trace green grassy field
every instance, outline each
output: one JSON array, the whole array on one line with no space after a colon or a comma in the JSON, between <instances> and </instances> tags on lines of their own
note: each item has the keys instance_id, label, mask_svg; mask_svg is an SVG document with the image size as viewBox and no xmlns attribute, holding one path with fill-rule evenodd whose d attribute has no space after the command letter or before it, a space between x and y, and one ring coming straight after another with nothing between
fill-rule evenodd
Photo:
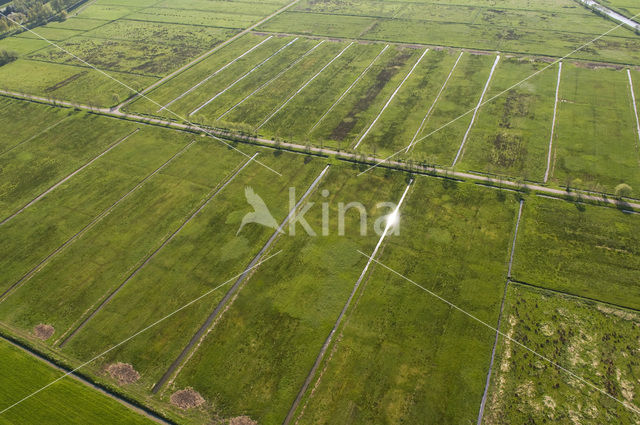
<instances>
[{"instance_id":1,"label":"green grassy field","mask_svg":"<svg viewBox=\"0 0 640 425\"><path fill-rule=\"evenodd\" d=\"M626 403L637 405L637 346L640 304L640 217L632 204L640 192L640 142L628 74L640 109L640 36L623 27L606 34L563 60L554 135L551 131L559 66L552 62L617 25L572 0L398 0L300 1L251 31L244 30L289 4L291 0L91 0L70 11L65 18L33 27L34 31L130 86L126 87L27 31L0 40L0 89L52 99L51 106L0 95L0 329L69 366L82 366L86 376L182 425L297 424L476 424L497 334L470 315L502 331ZM637 423L625 407L504 338L499 338L482 424ZM66 379L1 415L0 424L146 424L151 420L78 381ZM0 340L0 411L60 375L48 365ZM390 210L377 203L397 201L413 178L402 212L400 233L386 238L375 258L427 291L374 262L356 288L369 254L380 238L373 230ZM256 140L222 141L156 119L153 126L134 114L259 136ZM298 199L315 183L301 208L315 235L275 231ZM381 167L369 171L362 158L391 156L407 165L437 166L432 177ZM342 235L337 212L348 202L361 202L367 213L366 234L360 234L357 210L348 211ZM617 207L584 197L588 190L611 199L624 182L633 189ZM175 395L188 388L203 398L197 408L181 408ZM638 7L628 0L603 0L603 4L630 16ZM130 97L213 49L211 53L147 91L148 99ZM132 369L129 382L114 376L112 366L123 363ZM333 153L304 151L312 145L350 154L354 164ZM238 276L259 258L267 261L238 282ZM55 106L53 99L82 103L71 108ZM320 353L321 361L307 388L305 382ZM519 206L524 205L518 235L514 240ZM487 183L484 174L511 180ZM551 139L549 181L544 179ZM565 190L579 202L561 199ZM262 214L261 201L274 218ZM340 315L355 287L354 299ZM293 421L284 420L293 405Z\"/></svg>"},{"instance_id":2,"label":"green grassy field","mask_svg":"<svg viewBox=\"0 0 640 425\"><path fill-rule=\"evenodd\" d=\"M613 208L579 205L559 200L531 197L526 203L513 268L514 279L540 286L634 308L640 307L640 289L637 285L638 277L638 242L640 222L637 215L624 213Z\"/></svg>"},{"instance_id":3,"label":"green grassy field","mask_svg":"<svg viewBox=\"0 0 640 425\"><path fill-rule=\"evenodd\" d=\"M561 82L556 132L552 159L553 163L551 178L561 185L566 185L613 193L615 186L624 182L634 188L640 188L640 176L638 172L637 139L636 123L633 112L627 74L621 70L603 68L595 69L566 65L563 69L563 82Z\"/></svg>"},{"instance_id":4,"label":"green grassy field","mask_svg":"<svg viewBox=\"0 0 640 425\"><path fill-rule=\"evenodd\" d=\"M20 59L13 63L0 67L0 88L7 90L42 96L49 99L60 100L72 100L93 106L114 105L134 94L130 89L92 69L73 65L51 63ZM157 80L156 78L119 72L110 72L109 75L137 91L140 91Z\"/></svg>"},{"instance_id":5,"label":"green grassy field","mask_svg":"<svg viewBox=\"0 0 640 425\"><path fill-rule=\"evenodd\" d=\"M17 53L20 59L14 63L0 67L0 88L65 100L69 100L103 106L114 106L132 95L131 90L106 77L69 55L67 51L109 74L137 91L141 90L235 34L281 7L282 3L237 2L184 0L176 2L139 1L131 2L98 1L83 6L63 22L53 22L5 39L0 40L0 48ZM60 48L51 45L40 37L57 44Z\"/></svg>"},{"instance_id":6,"label":"green grassy field","mask_svg":"<svg viewBox=\"0 0 640 425\"><path fill-rule=\"evenodd\" d=\"M335 345L330 350L297 414L298 423L351 423L355 424L390 423L475 423L480 403L494 337L491 331L379 265L375 266L337 337ZM496 323L506 277L509 248L515 226L518 204L512 196L476 186L419 178L403 209L401 236L390 238L378 260L382 263L488 323Z\"/></svg>"},{"instance_id":7,"label":"green grassy field","mask_svg":"<svg viewBox=\"0 0 640 425\"><path fill-rule=\"evenodd\" d=\"M450 165L454 159L472 118L472 111L477 105L495 59L495 56L475 55L464 53L448 84L434 108L430 117L419 134L411 151L414 156L432 164Z\"/></svg>"},{"instance_id":8,"label":"green grassy field","mask_svg":"<svg viewBox=\"0 0 640 425\"><path fill-rule=\"evenodd\" d=\"M9 216L55 184L88 162L136 129L136 124L82 113L73 115L50 130L40 135L35 131L37 137L30 139L24 139L22 144L18 144L0 156L0 173L2 181L0 193L0 215L3 219ZM56 110L55 118L64 117L65 112Z\"/></svg>"},{"instance_id":9,"label":"green grassy field","mask_svg":"<svg viewBox=\"0 0 640 425\"><path fill-rule=\"evenodd\" d=\"M137 425L148 425L156 423L130 410L118 402L86 386L71 378L65 378L45 390L40 394L27 400L4 413L0 417L0 424L5 425L35 423L46 425L60 425L74 423L114 425L118 424ZM0 341L0 364L4 372L0 375L0 410L7 407L60 377L63 373L4 341Z\"/></svg>"},{"instance_id":10,"label":"green grassy field","mask_svg":"<svg viewBox=\"0 0 640 425\"><path fill-rule=\"evenodd\" d=\"M617 402L505 338L500 338L484 420L484 424L515 424L530 423L637 424L637 414L632 411L638 404L638 365L632 341L639 339L638 325L640 318L637 312L617 309L603 304L574 299L551 293L511 284L506 302L502 331L514 340L532 349L621 401Z\"/></svg>"},{"instance_id":11,"label":"green grassy field","mask_svg":"<svg viewBox=\"0 0 640 425\"><path fill-rule=\"evenodd\" d=\"M77 358L86 359L131 335L132 331L131 323L136 323L136 330L141 329L241 273L273 233L273 229L250 223L238 234L241 219L252 208L245 202L245 188L250 187L264 199L276 219L282 221L288 210L289 185L295 185L299 197L319 174L324 164L316 161L308 162L303 156L283 154L277 157L268 152L257 157L266 164L281 169L286 179L274 180L272 172L257 164L251 164L245 169L133 279L64 348L64 352ZM220 288L204 299L110 353L92 367L98 371L103 365L116 361L129 362L141 375L140 381L132 386L132 390L147 394L149 389L167 369L224 295L230 284Z\"/></svg>"},{"instance_id":12,"label":"green grassy field","mask_svg":"<svg viewBox=\"0 0 640 425\"><path fill-rule=\"evenodd\" d=\"M188 136L144 128L81 173L3 226L0 236L0 261L3 272L0 282L1 293L38 265L41 260L49 255L68 240L92 223L108 209L126 195L143 180L186 145L189 140Z\"/></svg>"},{"instance_id":13,"label":"green grassy field","mask_svg":"<svg viewBox=\"0 0 640 425\"><path fill-rule=\"evenodd\" d=\"M143 98L137 100L127 107L127 110L171 117L176 117L165 110L161 110L158 104L163 106L173 102L166 108L184 117L199 105L198 101L203 102L216 93L207 93L207 87L222 88L240 74L246 66L254 61L255 53L262 55L260 47L265 47L266 51L277 45L278 41L268 42L249 53L244 57L216 74L222 68L265 40L265 37L249 35L240 38L225 46L217 52L150 92L148 96L153 102ZM201 83L197 89L189 90Z\"/></svg>"},{"instance_id":14,"label":"green grassy field","mask_svg":"<svg viewBox=\"0 0 640 425\"><path fill-rule=\"evenodd\" d=\"M375 151L382 156L388 156L411 144L425 117L435 100L458 57L460 52L430 50L409 78L402 87L369 134L363 141L359 149L369 152Z\"/></svg>"},{"instance_id":15,"label":"green grassy field","mask_svg":"<svg viewBox=\"0 0 640 425\"><path fill-rule=\"evenodd\" d=\"M374 174L358 180L354 179L355 170L334 169L330 171L310 201L317 204L305 217L319 235L322 228L323 212L318 203L328 202L331 227L327 236L312 237L301 232L292 237L284 237L272 250L283 250L279 257L256 272L180 374L166 394L190 385L199 392L214 406L219 406L218 413L225 417L247 415L262 424L282 423L319 351L366 263L366 259L357 250L372 251L379 237L373 230L374 220L389 212L388 208L375 208L380 201L398 202L406 184L401 174L387 177ZM359 216L354 209L345 216L345 236L340 236L336 227L339 203L347 204L357 199L368 210L367 235L361 237ZM362 194L355 199L354 193Z\"/></svg>"},{"instance_id":16,"label":"green grassy field","mask_svg":"<svg viewBox=\"0 0 640 425\"><path fill-rule=\"evenodd\" d=\"M490 88L484 99L489 100L538 71L542 72L492 101L481 107L475 124L469 136L460 164L461 168L522 178L537 181L543 180L546 168L548 148L553 116L553 111L557 79L557 65L541 71L549 64L516 58L506 58L497 66Z\"/></svg>"},{"instance_id":17,"label":"green grassy field","mask_svg":"<svg viewBox=\"0 0 640 425\"><path fill-rule=\"evenodd\" d=\"M564 0L552 4L548 2L543 6L523 0L497 4L476 1L460 2L384 2L380 1L326 2L317 2L306 0L259 27L265 31L410 43L416 43L529 54L549 55L559 57L613 28L616 24L598 16L576 2ZM624 28L619 28L596 42L593 47L576 53L575 57L593 60L640 64L639 44L640 40L633 32Z\"/></svg>"},{"instance_id":18,"label":"green grassy field","mask_svg":"<svg viewBox=\"0 0 640 425\"><path fill-rule=\"evenodd\" d=\"M109 215L61 254L55 257L50 263L31 279L25 282L0 304L1 321L28 331L41 322L54 326L56 332L48 342L53 343L62 335L66 334L133 271L139 265L204 202L206 195L223 182L242 159L240 155L225 151L223 147L204 141L202 146L194 146L159 173L142 188L121 204ZM111 167L109 163L103 163L106 170ZM217 167L206 166L215 162ZM180 143L186 143L185 137Z\"/></svg>"}]
</instances>

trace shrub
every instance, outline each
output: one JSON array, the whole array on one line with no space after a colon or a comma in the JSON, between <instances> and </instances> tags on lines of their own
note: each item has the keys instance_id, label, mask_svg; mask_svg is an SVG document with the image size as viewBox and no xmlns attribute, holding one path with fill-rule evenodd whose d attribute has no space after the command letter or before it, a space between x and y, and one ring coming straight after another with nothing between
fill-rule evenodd
<instances>
[{"instance_id":1,"label":"shrub","mask_svg":"<svg viewBox=\"0 0 640 425\"><path fill-rule=\"evenodd\" d=\"M615 195L620 198L624 197L628 197L631 196L633 190L632 189L629 185L625 183L620 183L622 184L617 185L615 189Z\"/></svg>"}]
</instances>

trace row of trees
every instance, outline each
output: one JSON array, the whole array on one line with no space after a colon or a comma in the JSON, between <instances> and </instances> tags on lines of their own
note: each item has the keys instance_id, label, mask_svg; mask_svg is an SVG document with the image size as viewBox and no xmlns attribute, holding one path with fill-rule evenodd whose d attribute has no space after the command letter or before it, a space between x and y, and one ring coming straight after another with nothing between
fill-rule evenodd
<instances>
[{"instance_id":1,"label":"row of trees","mask_svg":"<svg viewBox=\"0 0 640 425\"><path fill-rule=\"evenodd\" d=\"M0 18L0 35L16 29L17 25L12 22L12 20L31 27L41 25L47 22L53 18L65 18L67 9L79 3L79 0L14 0L11 5L4 10L3 14L8 16L11 20L4 17Z\"/></svg>"}]
</instances>

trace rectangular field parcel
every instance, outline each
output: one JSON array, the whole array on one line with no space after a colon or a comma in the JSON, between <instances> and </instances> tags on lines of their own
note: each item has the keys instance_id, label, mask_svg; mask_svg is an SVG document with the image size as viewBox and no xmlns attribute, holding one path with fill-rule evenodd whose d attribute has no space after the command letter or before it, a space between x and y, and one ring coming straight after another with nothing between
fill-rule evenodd
<instances>
[{"instance_id":1,"label":"rectangular field parcel","mask_svg":"<svg viewBox=\"0 0 640 425\"><path fill-rule=\"evenodd\" d=\"M371 275L361 290L313 382L296 416L299 424L326 423L370 424L375 423L476 423L495 333L376 263ZM499 192L473 185L419 178L403 209L401 235L390 239L379 258L380 262L491 325L496 325L505 283L510 246L515 226L518 204L512 196L502 197Z\"/></svg>"}]
</instances>

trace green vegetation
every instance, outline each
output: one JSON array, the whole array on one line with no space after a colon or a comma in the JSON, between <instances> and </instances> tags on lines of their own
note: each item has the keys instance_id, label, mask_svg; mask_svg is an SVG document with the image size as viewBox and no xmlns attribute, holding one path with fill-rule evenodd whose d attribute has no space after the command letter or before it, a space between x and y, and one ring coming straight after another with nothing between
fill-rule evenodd
<instances>
[{"instance_id":1,"label":"green vegetation","mask_svg":"<svg viewBox=\"0 0 640 425\"><path fill-rule=\"evenodd\" d=\"M572 0L367 0L132 0L90 0L63 11L72 0L0 2L13 17L29 25L33 33L0 23L0 325L4 332L73 367L81 365L86 376L182 425L281 424L293 405L293 424L475 424L482 400L487 400L483 424L632 423L636 418L605 394L638 406L635 347L639 339L640 312L640 209L640 142L628 74L640 106L640 37L623 27L599 37L616 25ZM66 379L0 415L0 424L147 424L147 419L75 380ZM60 375L56 370L0 340L0 411ZM400 233L388 235L376 257L399 275L374 262L361 274L375 245L388 210L414 178L402 209ZM510 342L468 315L494 326L604 390L601 394ZM437 177L417 176L383 167L366 171L365 159L392 156L405 168L435 165ZM307 234L299 222L295 233L275 231L299 198L316 183L301 209L315 235ZM361 202L367 214L366 234L361 234L357 205L347 212L342 235L338 211L348 202ZM638 8L627 0L601 0L627 16ZM218 140L184 125L190 120L236 141ZM583 46L564 59L553 135L558 66L553 60ZM517 240L514 233L521 199L525 199ZM497 355L487 393L485 388L494 348ZM267 261L238 280L258 260ZM549 179L544 180L551 140ZM617 205L598 206L597 196ZM311 379L306 381L317 358L321 360ZM262 214L261 200L274 218ZM475 110L485 87L484 105ZM269 16L257 30L246 30ZM499 54L491 81L486 80Z\"/></svg>"},{"instance_id":2,"label":"green vegetation","mask_svg":"<svg viewBox=\"0 0 640 425\"><path fill-rule=\"evenodd\" d=\"M453 66L459 54L458 52L432 50L427 53L392 101L368 136L363 141L359 150L370 152L375 152L381 156L386 157L409 145L414 140L414 136L419 129L427 113L433 104ZM402 72L402 79L408 72ZM427 117L425 125L429 118Z\"/></svg>"},{"instance_id":3,"label":"green vegetation","mask_svg":"<svg viewBox=\"0 0 640 425\"><path fill-rule=\"evenodd\" d=\"M223 147L202 142L206 145L192 147L154 177L72 245L54 258L30 280L24 282L0 304L0 316L2 321L28 331L40 323L45 323L54 327L56 331L49 342L52 343L70 330L113 290L138 266L201 205L208 193L223 182L240 160L240 155L225 152ZM211 163L216 159L217 167L197 167L205 161ZM109 162L105 160L102 173L112 168ZM126 142L136 144L137 140L133 139ZM183 138L180 142L184 144L187 140Z\"/></svg>"},{"instance_id":4,"label":"green vegetation","mask_svg":"<svg viewBox=\"0 0 640 425\"><path fill-rule=\"evenodd\" d=\"M59 381L36 396L25 401L0 416L0 424L7 425L22 423L35 423L43 425L64 425L70 423L104 425L148 425L156 423L132 411L118 402L75 380L67 377ZM4 341L0 341L0 362L3 372L0 376L0 410L7 407L60 377L63 373Z\"/></svg>"},{"instance_id":5,"label":"green vegetation","mask_svg":"<svg viewBox=\"0 0 640 425\"><path fill-rule=\"evenodd\" d=\"M503 319L502 331L512 339L525 345L622 402L617 402L535 355L503 337L499 341L483 424L563 423L600 424L637 424L637 415L627 405L637 406L639 385L636 377L640 366L634 353L639 334L640 315L636 312L618 309L596 302L590 302L517 285L510 284Z\"/></svg>"},{"instance_id":6,"label":"green vegetation","mask_svg":"<svg viewBox=\"0 0 640 425\"><path fill-rule=\"evenodd\" d=\"M444 2L440 1L398 2L368 1L357 0L346 2L305 0L260 27L264 31L388 41L446 46L561 57L579 46L612 29L616 24L593 13L578 3L571 0L539 3L526 0L516 0L496 4L474 0ZM573 57L592 60L640 64L640 40L634 32L625 28L619 28L600 39L591 47L576 53Z\"/></svg>"},{"instance_id":7,"label":"green vegetation","mask_svg":"<svg viewBox=\"0 0 640 425\"><path fill-rule=\"evenodd\" d=\"M543 71L541 70L549 64L520 58L506 58L502 59L495 71L490 88L485 96L485 101L493 98L512 86L537 72L541 73L519 85L515 88L483 106L480 110L473 128L469 136L459 168L512 176L537 181L542 180L546 170L548 147L552 124L558 64ZM570 80L564 82L571 84Z\"/></svg>"},{"instance_id":8,"label":"green vegetation","mask_svg":"<svg viewBox=\"0 0 640 425\"><path fill-rule=\"evenodd\" d=\"M45 129L29 128L35 137L27 137L13 147L6 150L0 157L0 217L4 219L104 151L109 147L135 130L136 126L132 123L81 113L76 113L41 135L40 132ZM61 119L65 116L57 111L56 115Z\"/></svg>"},{"instance_id":9,"label":"green vegetation","mask_svg":"<svg viewBox=\"0 0 640 425\"><path fill-rule=\"evenodd\" d=\"M157 382L224 295L235 279L247 266L273 233L274 229L256 224L249 224L238 234L243 216L252 210L245 197L245 188L252 187L254 192L264 199L276 220L281 221L289 210L289 186L295 186L298 198L317 176L324 165L320 162L306 160L303 156L283 153L277 157L268 151L257 158L264 163L281 171L286 178L274 179L272 172L256 163L250 164L227 186L168 244L64 347L63 352L80 359L86 359L130 336L133 328L122 323L134 324L135 330L142 329L227 281L227 286L221 287L208 296L110 353L91 367L97 372L106 364L118 361L132 364L141 376L137 383L129 386L132 391L141 392L145 398L150 387ZM190 171L196 175L206 172L218 161L216 157L199 154L199 161L192 160L182 165L181 170L190 170L192 164L199 164ZM117 280L110 283L114 287L121 282ZM105 278L101 272L97 278Z\"/></svg>"},{"instance_id":10,"label":"green vegetation","mask_svg":"<svg viewBox=\"0 0 640 425\"><path fill-rule=\"evenodd\" d=\"M640 222L636 214L627 214L612 208L584 205L556 200L533 197L526 201L513 268L513 276L517 280L552 289L633 308L640 308L640 289L637 285L640 267Z\"/></svg>"},{"instance_id":11,"label":"green vegetation","mask_svg":"<svg viewBox=\"0 0 640 425\"><path fill-rule=\"evenodd\" d=\"M0 283L0 293L16 282L52 252L83 229L124 196L145 178L186 145L189 140L188 136L168 132L150 128L143 129L115 148L87 169L4 225L0 238L0 264L4 271ZM133 215L126 203L111 213L115 216L122 218L118 211L127 210L133 220ZM75 242L81 245L82 238L91 238L95 233L90 232ZM129 202L138 202L144 195L130 198ZM147 184L152 184L163 177L154 176ZM141 189L136 192L150 191L150 188ZM131 221L125 221L130 226Z\"/></svg>"},{"instance_id":12,"label":"green vegetation","mask_svg":"<svg viewBox=\"0 0 640 425\"><path fill-rule=\"evenodd\" d=\"M16 60L18 56L16 52L8 51L4 50L0 50L0 66L6 65L7 64Z\"/></svg>"},{"instance_id":13,"label":"green vegetation","mask_svg":"<svg viewBox=\"0 0 640 425\"><path fill-rule=\"evenodd\" d=\"M373 272L363 287L317 374L308 394L297 413L300 423L347 423L360 424L383 423L475 423L489 363L494 334L487 328L379 265L373 265ZM517 203L512 196L505 197L496 191L471 185L419 178L403 209L400 236L389 239L379 259L382 263L482 320L492 324L496 324L505 282L510 243L515 226Z\"/></svg>"},{"instance_id":14,"label":"green vegetation","mask_svg":"<svg viewBox=\"0 0 640 425\"><path fill-rule=\"evenodd\" d=\"M640 173L638 173L638 157L637 150L638 136L632 107L627 74L621 70L606 68L591 69L587 67L567 65L563 69L563 82L561 82L556 132L554 143L552 172L550 176L560 185L613 193L614 187L621 183L626 183L633 187L640 187Z\"/></svg>"},{"instance_id":15,"label":"green vegetation","mask_svg":"<svg viewBox=\"0 0 640 425\"><path fill-rule=\"evenodd\" d=\"M495 60L495 56L469 54L465 53L460 60L448 84L434 108L428 121L419 134L412 151L416 157L423 159L432 164L450 165L453 161L471 121L473 110L477 105L489 75L492 66Z\"/></svg>"},{"instance_id":16,"label":"green vegetation","mask_svg":"<svg viewBox=\"0 0 640 425\"><path fill-rule=\"evenodd\" d=\"M388 208L378 208L376 204L382 201L397 202L407 185L401 175L386 177L373 173L361 179L355 179L356 170L337 169L331 169L310 201L317 203L304 217L319 236L309 236L299 228L295 236L285 236L273 247L273 251L282 250L280 255L262 266L240 292L237 298L208 335L167 393L171 393L176 389L192 386L214 406L219 406L217 413L226 418L245 414L262 424L281 424L286 415L366 263L366 259L357 250L372 251L379 237L373 230L375 220L389 212ZM345 217L345 236L338 235L337 220L339 203L347 204L357 199L368 211L367 236L360 236L360 222L357 210L350 210ZM321 236L322 214L321 202L329 202L330 227L328 236Z\"/></svg>"}]
</instances>

